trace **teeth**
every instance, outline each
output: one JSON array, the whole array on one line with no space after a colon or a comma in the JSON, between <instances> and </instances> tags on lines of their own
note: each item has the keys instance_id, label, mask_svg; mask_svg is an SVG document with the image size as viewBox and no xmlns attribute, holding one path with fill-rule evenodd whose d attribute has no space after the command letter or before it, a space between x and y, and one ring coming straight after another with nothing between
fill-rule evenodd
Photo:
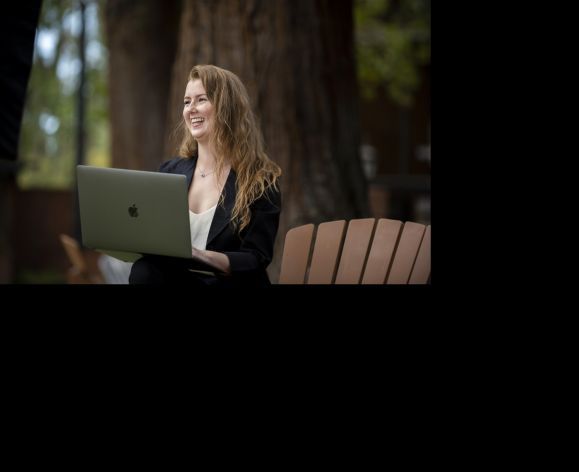
<instances>
[{"instance_id":1,"label":"teeth","mask_svg":"<svg viewBox=\"0 0 579 472\"><path fill-rule=\"evenodd\" d=\"M193 118L191 121L191 123L195 123L204 121L204 119L202 118Z\"/></svg>"}]
</instances>

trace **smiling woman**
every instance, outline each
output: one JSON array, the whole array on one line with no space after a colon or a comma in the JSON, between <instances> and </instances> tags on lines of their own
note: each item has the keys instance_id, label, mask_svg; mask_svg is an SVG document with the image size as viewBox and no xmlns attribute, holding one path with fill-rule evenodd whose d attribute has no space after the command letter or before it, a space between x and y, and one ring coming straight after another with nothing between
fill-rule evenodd
<instances>
[{"instance_id":1,"label":"smiling woman","mask_svg":"<svg viewBox=\"0 0 579 472\"><path fill-rule=\"evenodd\" d=\"M212 103L208 99L204 86L200 79L196 79L188 82L185 93L184 102L183 116L185 123L194 139L198 142L202 142L207 143L213 127L213 119L214 111ZM205 177L205 173L201 176Z\"/></svg>"},{"instance_id":2,"label":"smiling woman","mask_svg":"<svg viewBox=\"0 0 579 472\"><path fill-rule=\"evenodd\" d=\"M212 65L197 65L190 71L185 89L181 124L182 134L180 156L162 164L159 171L187 175L192 254L192 260L153 256L145 256L133 264L129 283L189 283L193 285L257 286L270 284L266 269L273 256L273 246L278 227L281 208L281 198L278 180L282 171L265 153L261 131L254 116L246 89L238 77L231 72Z\"/></svg>"}]
</instances>

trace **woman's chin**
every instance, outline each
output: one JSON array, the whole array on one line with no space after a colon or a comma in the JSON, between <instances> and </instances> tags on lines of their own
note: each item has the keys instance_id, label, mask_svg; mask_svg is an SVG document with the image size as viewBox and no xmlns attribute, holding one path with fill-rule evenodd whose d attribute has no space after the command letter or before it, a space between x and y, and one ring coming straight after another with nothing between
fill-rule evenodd
<instances>
[{"instance_id":1,"label":"woman's chin","mask_svg":"<svg viewBox=\"0 0 579 472\"><path fill-rule=\"evenodd\" d=\"M198 141L203 139L205 135L205 133L201 132L196 131L198 130L191 130L190 128L190 133L193 138Z\"/></svg>"}]
</instances>

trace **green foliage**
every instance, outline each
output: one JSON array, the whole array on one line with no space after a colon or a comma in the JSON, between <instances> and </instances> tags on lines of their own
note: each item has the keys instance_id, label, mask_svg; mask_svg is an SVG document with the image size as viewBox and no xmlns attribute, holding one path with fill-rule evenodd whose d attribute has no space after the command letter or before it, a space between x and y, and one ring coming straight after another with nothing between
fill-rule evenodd
<instances>
[{"instance_id":1,"label":"green foliage","mask_svg":"<svg viewBox=\"0 0 579 472\"><path fill-rule=\"evenodd\" d=\"M356 49L357 55L358 75L363 98L372 99L380 86L385 86L391 98L400 105L407 107L412 105L414 95L419 85L419 68L430 62L430 0L355 0Z\"/></svg>"},{"instance_id":2,"label":"green foliage","mask_svg":"<svg viewBox=\"0 0 579 472\"><path fill-rule=\"evenodd\" d=\"M80 69L78 45L80 30L79 2L75 0L43 0L36 38L33 65L28 85L19 145L19 159L23 167L18 177L19 187L24 189L33 188L65 189L73 187L76 151L77 89ZM108 147L108 115L106 69L106 52L102 38L102 29L99 12L103 3L95 1L85 1L87 14L86 42L87 46L85 121L86 151L86 164L107 165L110 161ZM97 49L97 54L88 54L91 47L93 52Z\"/></svg>"}]
</instances>

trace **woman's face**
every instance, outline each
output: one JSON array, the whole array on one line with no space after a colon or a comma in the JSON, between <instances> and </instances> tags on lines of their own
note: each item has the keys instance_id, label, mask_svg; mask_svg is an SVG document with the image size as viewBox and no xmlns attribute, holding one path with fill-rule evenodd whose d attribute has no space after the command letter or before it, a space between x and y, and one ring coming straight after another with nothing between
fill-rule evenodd
<instances>
[{"instance_id":1,"label":"woman's face","mask_svg":"<svg viewBox=\"0 0 579 472\"><path fill-rule=\"evenodd\" d=\"M203 143L207 142L210 135L213 130L214 118L214 109L206 94L204 87L200 79L196 79L187 83L184 99L183 117L186 125L194 139Z\"/></svg>"}]
</instances>

